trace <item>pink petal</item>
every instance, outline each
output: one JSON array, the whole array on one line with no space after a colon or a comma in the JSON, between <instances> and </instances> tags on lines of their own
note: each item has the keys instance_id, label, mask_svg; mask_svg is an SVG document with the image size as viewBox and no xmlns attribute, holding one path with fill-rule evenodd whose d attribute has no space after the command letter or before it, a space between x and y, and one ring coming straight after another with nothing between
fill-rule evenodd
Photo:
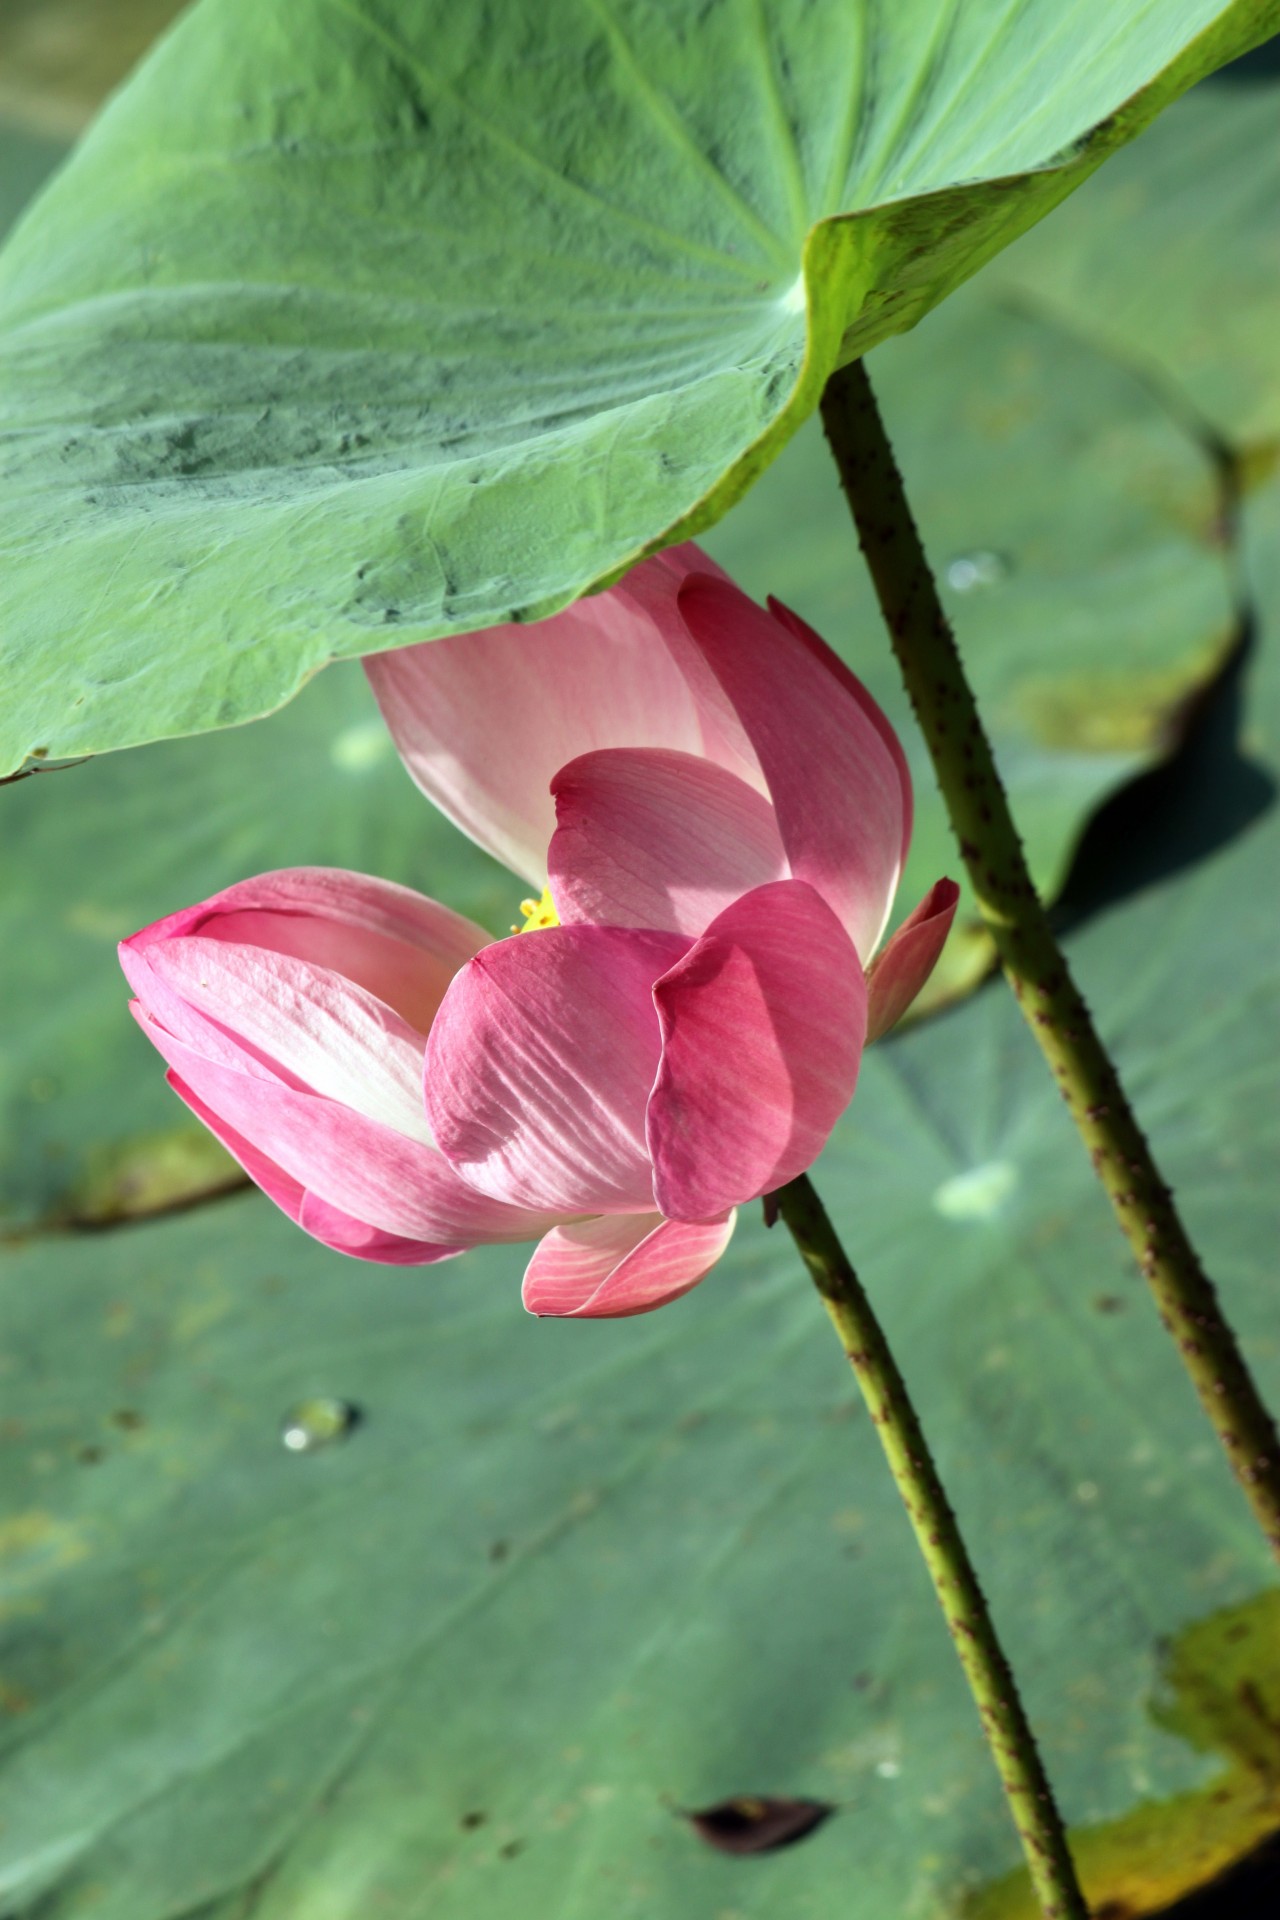
<instances>
[{"instance_id":1,"label":"pink petal","mask_svg":"<svg viewBox=\"0 0 1280 1920\"><path fill-rule=\"evenodd\" d=\"M938 960L953 923L959 897L959 888L955 882L945 878L937 882L874 960L867 976L868 993L867 1044L877 1039L893 1027L923 987Z\"/></svg>"},{"instance_id":2,"label":"pink petal","mask_svg":"<svg viewBox=\"0 0 1280 1920\"><path fill-rule=\"evenodd\" d=\"M720 1258L733 1232L735 1215L731 1212L722 1220L698 1224L669 1221L654 1213L602 1217L552 1229L541 1240L527 1268L523 1286L523 1303L532 1314L560 1317L625 1317L653 1310L690 1290Z\"/></svg>"},{"instance_id":3,"label":"pink petal","mask_svg":"<svg viewBox=\"0 0 1280 1920\"><path fill-rule=\"evenodd\" d=\"M731 576L701 548L691 540L669 546L659 551L645 566L663 569L674 577L677 590L688 577L698 573L732 586ZM627 581L634 581L641 571L638 567L627 576Z\"/></svg>"},{"instance_id":4,"label":"pink petal","mask_svg":"<svg viewBox=\"0 0 1280 1920\"><path fill-rule=\"evenodd\" d=\"M476 842L537 887L546 880L546 853L556 822L549 784L560 766L601 748L657 746L706 755L751 776L753 759L725 697L711 676L694 668L692 677L662 639L667 631L684 636L675 598L692 565L713 578L720 570L687 545L640 564L619 585L534 625L506 625L368 657L363 665L408 772L428 798Z\"/></svg>"},{"instance_id":5,"label":"pink petal","mask_svg":"<svg viewBox=\"0 0 1280 1920\"><path fill-rule=\"evenodd\" d=\"M870 960L887 920L900 871L905 824L901 765L845 674L833 671L828 657L731 586L694 576L680 590L680 608L691 636L732 702L763 770L792 873L812 885L840 917L864 961Z\"/></svg>"},{"instance_id":6,"label":"pink petal","mask_svg":"<svg viewBox=\"0 0 1280 1920\"><path fill-rule=\"evenodd\" d=\"M458 975L445 998L428 1042L425 1085L427 1112L440 1149L471 1185L515 1205L548 1209L562 1215L631 1212L653 1206L651 1172L645 1150L645 1107L658 1065L661 1038L651 996L652 984L684 952L687 942L667 934L584 926L563 926L521 935L486 948Z\"/></svg>"},{"instance_id":7,"label":"pink petal","mask_svg":"<svg viewBox=\"0 0 1280 1920\"><path fill-rule=\"evenodd\" d=\"M428 1145L431 1138L420 1094L425 1038L381 1001L337 974L284 954L192 935L151 943L142 956L146 972L136 968L141 999L169 1030L209 1054L228 1060L224 1044L205 1044L211 1024L269 1075L336 1102Z\"/></svg>"},{"instance_id":8,"label":"pink petal","mask_svg":"<svg viewBox=\"0 0 1280 1920\"><path fill-rule=\"evenodd\" d=\"M685 1221L706 1221L723 1215L726 1209L782 1185L814 1162L855 1088L865 1028L866 988L854 945L822 898L803 881L785 880L760 887L728 908L653 989L663 1033L662 1061L647 1115L657 1205L667 1217Z\"/></svg>"},{"instance_id":9,"label":"pink petal","mask_svg":"<svg viewBox=\"0 0 1280 1920\"><path fill-rule=\"evenodd\" d=\"M121 945L121 958L137 991L137 982L129 969L131 957L162 941L195 935L293 956L342 975L388 1005L425 1036L451 976L491 937L471 922L410 889L360 874L330 868L285 869L254 877L141 930Z\"/></svg>"},{"instance_id":10,"label":"pink petal","mask_svg":"<svg viewBox=\"0 0 1280 1920\"><path fill-rule=\"evenodd\" d=\"M552 784L558 822L548 860L553 897L562 921L662 929L697 936L729 902L758 885L785 875L786 867L773 808L752 786L709 760L665 749L613 749L581 756L557 772Z\"/></svg>"},{"instance_id":11,"label":"pink petal","mask_svg":"<svg viewBox=\"0 0 1280 1920\"><path fill-rule=\"evenodd\" d=\"M409 1138L339 1103L209 1057L165 1029L134 1002L138 1022L183 1084L183 1098L190 1095L284 1175L330 1206L384 1234L448 1249L488 1242L515 1242L536 1238L557 1222L554 1212L515 1209L469 1187L430 1144ZM267 1190L290 1212L293 1203L269 1186Z\"/></svg>"},{"instance_id":12,"label":"pink petal","mask_svg":"<svg viewBox=\"0 0 1280 1920\"><path fill-rule=\"evenodd\" d=\"M246 1140L194 1094L172 1070L167 1076L168 1083L201 1122L218 1138L254 1182L290 1219L331 1249L347 1255L386 1264L426 1265L454 1255L462 1249L433 1245L388 1234L359 1221L318 1199Z\"/></svg>"},{"instance_id":13,"label":"pink petal","mask_svg":"<svg viewBox=\"0 0 1280 1920\"><path fill-rule=\"evenodd\" d=\"M910 846L913 821L913 789L909 766L902 744L892 724L870 692L835 651L798 614L771 595L767 603L769 611L823 663L859 704L893 757L901 786L903 827L901 862L905 866Z\"/></svg>"},{"instance_id":14,"label":"pink petal","mask_svg":"<svg viewBox=\"0 0 1280 1920\"><path fill-rule=\"evenodd\" d=\"M438 1263L468 1250L461 1246L438 1246L386 1233L354 1219L308 1192L304 1197L298 1224L309 1234L333 1250L349 1257L381 1264L413 1266Z\"/></svg>"},{"instance_id":15,"label":"pink petal","mask_svg":"<svg viewBox=\"0 0 1280 1920\"><path fill-rule=\"evenodd\" d=\"M306 1188L239 1134L201 1100L176 1071L169 1069L165 1081L190 1110L227 1150L258 1188L297 1225L298 1225ZM139 1026L150 1035L146 1021L139 1019Z\"/></svg>"}]
</instances>

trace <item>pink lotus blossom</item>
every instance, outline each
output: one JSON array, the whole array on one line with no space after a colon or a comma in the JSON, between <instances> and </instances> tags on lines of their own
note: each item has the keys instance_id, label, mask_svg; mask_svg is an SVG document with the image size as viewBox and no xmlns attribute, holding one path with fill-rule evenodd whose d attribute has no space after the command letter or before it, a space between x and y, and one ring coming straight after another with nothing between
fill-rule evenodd
<instances>
[{"instance_id":1,"label":"pink lotus blossom","mask_svg":"<svg viewBox=\"0 0 1280 1920\"><path fill-rule=\"evenodd\" d=\"M520 937L497 940L432 900L376 878L315 868L264 874L142 930L120 948L138 1020L168 1063L170 1083L277 1204L325 1245L362 1258L415 1265L482 1243L536 1240L523 1295L534 1313L601 1316L644 1312L688 1291L725 1250L738 1206L779 1186L812 1164L854 1091L863 1045L897 1020L933 967L955 912L957 888L942 880L877 957L911 831L911 788L900 744L873 700L817 636L784 607L758 608L692 545L642 563L618 586L534 627L507 626L372 657L365 667L408 771L435 804L552 902Z\"/></svg>"}]
</instances>

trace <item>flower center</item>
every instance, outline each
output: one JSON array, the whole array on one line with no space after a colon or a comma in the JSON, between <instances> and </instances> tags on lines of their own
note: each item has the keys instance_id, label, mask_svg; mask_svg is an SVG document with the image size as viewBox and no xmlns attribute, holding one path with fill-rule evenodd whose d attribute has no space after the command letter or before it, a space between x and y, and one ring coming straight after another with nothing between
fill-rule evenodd
<instances>
[{"instance_id":1,"label":"flower center","mask_svg":"<svg viewBox=\"0 0 1280 1920\"><path fill-rule=\"evenodd\" d=\"M545 887L538 900L526 899L520 902L520 909L524 922L521 926L512 926L512 933L520 933L559 926L560 921L549 887Z\"/></svg>"}]
</instances>

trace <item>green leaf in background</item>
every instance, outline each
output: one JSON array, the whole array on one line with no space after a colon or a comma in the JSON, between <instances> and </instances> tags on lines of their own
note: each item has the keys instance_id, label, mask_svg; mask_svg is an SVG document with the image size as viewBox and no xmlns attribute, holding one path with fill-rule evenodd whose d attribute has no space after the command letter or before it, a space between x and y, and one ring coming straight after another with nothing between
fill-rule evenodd
<instances>
[{"instance_id":1,"label":"green leaf in background","mask_svg":"<svg viewBox=\"0 0 1280 1920\"><path fill-rule=\"evenodd\" d=\"M231 730L211 740L174 742L26 779L0 791L0 929L5 1011L0 1030L0 1234L49 1217L107 1217L122 1210L148 1210L145 1195L177 1197L206 1175L219 1185L227 1176L221 1159L195 1161L162 1130L179 1127L178 1140L202 1142L204 1129L189 1130L156 1072L152 1051L127 1015L128 990L115 957L115 942L150 921L270 867L313 864L351 867L418 886L502 933L515 915L521 884L463 839L411 787L357 666L347 664L318 680L292 707L259 728Z\"/></svg>"},{"instance_id":2,"label":"green leaf in background","mask_svg":"<svg viewBox=\"0 0 1280 1920\"><path fill-rule=\"evenodd\" d=\"M851 1897L866 1914L1030 1920L1012 1873L1018 1854L952 1650L869 1427L789 1242L745 1217L730 1258L686 1301L640 1321L578 1325L528 1322L518 1307L519 1252L497 1249L430 1272L356 1267L310 1244L254 1195L177 1219L86 1238L38 1237L4 1261L5 1415L0 1882L13 1920L366 1920L707 1920L825 1920ZM870 1054L856 1100L816 1175L904 1358L1077 1835L1091 1898L1101 1911L1148 1913L1252 1846L1280 1818L1280 1682L1273 1573L1011 1000L996 990ZM1184 878L1147 885L1076 938L1071 953L1264 1386L1280 1389L1271 1247L1274 1100L1268 1064L1280 1039L1280 974L1272 918L1280 816L1275 809ZM733 1860L706 1849L679 1814L743 1792L811 1795L836 1811L810 1839L769 1859ZM320 1396L359 1410L343 1438L301 1454L280 1444L289 1409ZM1181 802L1193 820L1224 807L1247 768L1230 752L1185 773ZM1280 767L1271 688L1248 724Z\"/></svg>"},{"instance_id":3,"label":"green leaf in background","mask_svg":"<svg viewBox=\"0 0 1280 1920\"><path fill-rule=\"evenodd\" d=\"M1255 647L1280 646L1280 467L1243 500L1241 510L1241 542L1245 575L1256 618ZM1258 755L1266 755L1270 744L1280 736L1280 680L1259 674L1260 699L1245 732L1246 745Z\"/></svg>"},{"instance_id":4,"label":"green leaf in background","mask_svg":"<svg viewBox=\"0 0 1280 1920\"><path fill-rule=\"evenodd\" d=\"M1050 228L1027 236L1003 257L990 276L1040 312L1172 390L1223 440L1237 448L1280 437L1280 225L1280 133L1275 79L1234 77L1197 90L1089 183L1085 193L1058 212ZM1116 245L1122 233L1140 244Z\"/></svg>"},{"instance_id":5,"label":"green leaf in background","mask_svg":"<svg viewBox=\"0 0 1280 1920\"><path fill-rule=\"evenodd\" d=\"M0 676L0 768L223 725L273 709L331 658L555 609L677 533L709 525L752 481L811 410L833 365L903 329L1063 197L1180 91L1280 21L1278 0L1170 0L1118 13L1109 0L913 1L885 11L862 0L652 4L523 0L487 12L428 0L203 0L161 43L8 242L0 267Z\"/></svg>"},{"instance_id":6,"label":"green leaf in background","mask_svg":"<svg viewBox=\"0 0 1280 1920\"><path fill-rule=\"evenodd\" d=\"M109 90L116 86L176 13L184 0L5 0L0 17L0 116L56 139L66 139L77 133Z\"/></svg>"},{"instance_id":7,"label":"green leaf in background","mask_svg":"<svg viewBox=\"0 0 1280 1920\"><path fill-rule=\"evenodd\" d=\"M0 117L0 236L6 231L27 201L52 170L65 151L62 143Z\"/></svg>"}]
</instances>

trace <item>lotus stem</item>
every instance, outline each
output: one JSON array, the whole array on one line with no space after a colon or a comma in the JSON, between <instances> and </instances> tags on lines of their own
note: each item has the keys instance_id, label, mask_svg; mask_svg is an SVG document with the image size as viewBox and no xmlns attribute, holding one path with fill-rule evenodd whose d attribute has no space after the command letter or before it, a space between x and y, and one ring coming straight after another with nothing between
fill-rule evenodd
<instances>
[{"instance_id":1,"label":"lotus stem","mask_svg":"<svg viewBox=\"0 0 1280 1920\"><path fill-rule=\"evenodd\" d=\"M1061 951L1032 880L985 731L917 531L865 367L859 360L831 376L822 401L822 419L903 677L925 739L973 890L1013 991L1053 1074L1162 1318L1264 1534L1280 1558L1280 1439L1185 1228Z\"/></svg>"},{"instance_id":2,"label":"lotus stem","mask_svg":"<svg viewBox=\"0 0 1280 1920\"><path fill-rule=\"evenodd\" d=\"M925 1562L969 1687L1023 1848L1030 1879L1045 1920L1087 1920L1088 1910L1073 1867L1065 1830L1022 1703L958 1525L930 1453L904 1381L867 1296L808 1177L803 1174L769 1197L765 1215L785 1222L840 1339L869 1412Z\"/></svg>"}]
</instances>

